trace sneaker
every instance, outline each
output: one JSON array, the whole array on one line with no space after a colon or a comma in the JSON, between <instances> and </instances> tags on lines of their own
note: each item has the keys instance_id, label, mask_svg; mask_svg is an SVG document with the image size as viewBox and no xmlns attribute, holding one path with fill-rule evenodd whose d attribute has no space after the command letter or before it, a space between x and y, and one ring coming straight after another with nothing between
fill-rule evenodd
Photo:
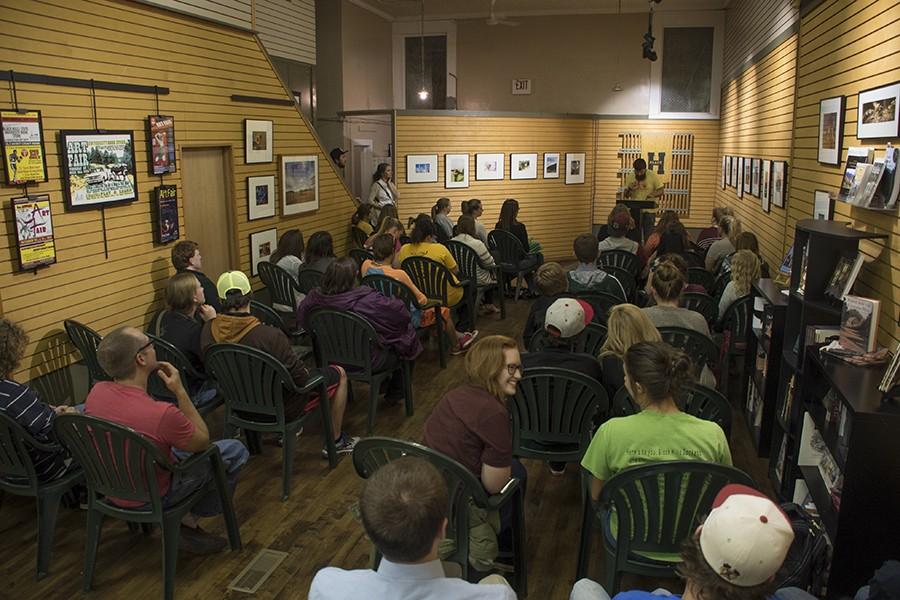
<instances>
[{"instance_id":1,"label":"sneaker","mask_svg":"<svg viewBox=\"0 0 900 600\"><path fill-rule=\"evenodd\" d=\"M227 546L227 541L225 538L208 533L199 528L193 528L181 525L179 542L180 548L189 553L201 555L212 554L220 552Z\"/></svg>"},{"instance_id":2,"label":"sneaker","mask_svg":"<svg viewBox=\"0 0 900 600\"><path fill-rule=\"evenodd\" d=\"M279 447L283 447L284 443L282 435L279 435L276 441L277 446ZM299 440L303 432L303 428L301 427L295 434L295 440Z\"/></svg>"},{"instance_id":3,"label":"sneaker","mask_svg":"<svg viewBox=\"0 0 900 600\"><path fill-rule=\"evenodd\" d=\"M549 462L549 468L552 476L561 476L565 474L566 468L566 463Z\"/></svg>"},{"instance_id":4,"label":"sneaker","mask_svg":"<svg viewBox=\"0 0 900 600\"><path fill-rule=\"evenodd\" d=\"M340 438L335 441L335 448L337 455L351 453L360 438L358 437L351 437L346 432L342 432ZM327 448L323 448L321 453L323 458L328 458Z\"/></svg>"},{"instance_id":5,"label":"sneaker","mask_svg":"<svg viewBox=\"0 0 900 600\"><path fill-rule=\"evenodd\" d=\"M470 332L466 332L459 338L456 346L450 351L451 355L457 355L462 354L467 351L479 333L478 329Z\"/></svg>"}]
</instances>

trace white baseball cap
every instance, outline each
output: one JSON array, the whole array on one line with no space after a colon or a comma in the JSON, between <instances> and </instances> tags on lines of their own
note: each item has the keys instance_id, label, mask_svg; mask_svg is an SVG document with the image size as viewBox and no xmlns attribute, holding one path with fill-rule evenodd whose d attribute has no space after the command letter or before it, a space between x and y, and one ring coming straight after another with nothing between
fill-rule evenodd
<instances>
[{"instance_id":1,"label":"white baseball cap","mask_svg":"<svg viewBox=\"0 0 900 600\"><path fill-rule=\"evenodd\" d=\"M544 327L551 336L563 338L571 338L581 333L593 318L594 312L590 304L584 301L571 298L559 298L546 310Z\"/></svg>"},{"instance_id":2,"label":"white baseball cap","mask_svg":"<svg viewBox=\"0 0 900 600\"><path fill-rule=\"evenodd\" d=\"M758 491L743 485L732 484L723 487L713 502L713 509L702 526L699 541L701 551L709 566L723 579L736 586L749 587L760 585L770 580L781 567L794 539L794 533L789 519L779 506Z\"/></svg>"}]
</instances>

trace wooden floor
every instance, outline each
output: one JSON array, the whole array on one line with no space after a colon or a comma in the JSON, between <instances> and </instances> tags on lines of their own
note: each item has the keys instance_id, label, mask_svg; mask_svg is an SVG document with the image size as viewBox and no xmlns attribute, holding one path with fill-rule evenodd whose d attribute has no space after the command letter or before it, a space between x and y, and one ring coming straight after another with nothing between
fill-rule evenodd
<instances>
[{"instance_id":1,"label":"wooden floor","mask_svg":"<svg viewBox=\"0 0 900 600\"><path fill-rule=\"evenodd\" d=\"M333 471L318 455L322 443L320 427L304 432L295 459L292 497L284 503L280 499L281 449L266 443L263 454L252 457L242 472L234 501L245 547L241 552L202 557L184 554L179 557L176 592L179 598L248 598L247 594L225 591L227 586L261 549L268 548L289 553L287 558L253 598L306 599L313 575L324 565L361 569L367 565L369 546L361 526L349 512L362 486L346 456ZM0 555L2 562L0 598L32 599L93 598L157 598L161 596L161 543L158 531L149 536L130 533L124 523L107 518L98 555L93 592L81 593L85 513L77 509L62 509L58 520L50 575L39 583L34 580L36 554L34 501L5 494L0 505ZM580 520L577 470L571 466L563 477L551 477L546 465L525 460L529 473L526 513L530 599L567 600L574 579ZM380 409L376 424L377 434L420 441L424 422L441 394L463 380L463 357L449 357L448 369L438 368L435 348L427 348L414 372L415 414L407 420L401 406ZM764 463L756 458L744 423L736 409L731 441L735 464L746 471L770 494ZM528 302L510 303L507 320L482 316L478 325L482 335L501 333L518 337L527 315ZM364 385L356 388L357 401L348 408L346 430L358 436L364 431L367 391ZM205 529L224 535L222 519L205 519ZM211 432L221 432L221 411L210 417ZM600 577L600 556L595 553L590 574Z\"/></svg>"}]
</instances>

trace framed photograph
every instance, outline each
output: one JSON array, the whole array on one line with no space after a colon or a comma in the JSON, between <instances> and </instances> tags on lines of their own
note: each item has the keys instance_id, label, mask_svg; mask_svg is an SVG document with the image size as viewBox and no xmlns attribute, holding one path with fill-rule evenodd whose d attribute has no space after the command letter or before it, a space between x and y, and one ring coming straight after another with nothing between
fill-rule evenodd
<instances>
[{"instance_id":1,"label":"framed photograph","mask_svg":"<svg viewBox=\"0 0 900 600\"><path fill-rule=\"evenodd\" d=\"M720 185L722 189L726 189L726 177L727 163L727 159L723 154L722 161L720 179Z\"/></svg>"},{"instance_id":2,"label":"framed photograph","mask_svg":"<svg viewBox=\"0 0 900 600\"><path fill-rule=\"evenodd\" d=\"M276 189L275 184L275 176L253 176L246 179L248 202L248 221L275 216Z\"/></svg>"},{"instance_id":3,"label":"framed photograph","mask_svg":"<svg viewBox=\"0 0 900 600\"><path fill-rule=\"evenodd\" d=\"M277 230L274 228L251 234L250 239L251 263L251 273L254 277L258 275L258 266L260 262L268 262L270 257L276 248L277 242Z\"/></svg>"},{"instance_id":4,"label":"framed photograph","mask_svg":"<svg viewBox=\"0 0 900 600\"><path fill-rule=\"evenodd\" d=\"M33 182L44 182L48 180L46 161L43 145L43 134L41 114L40 110L0 110L0 151L2 151L4 169L6 176L6 183L10 185L18 185Z\"/></svg>"},{"instance_id":5,"label":"framed photograph","mask_svg":"<svg viewBox=\"0 0 900 600\"><path fill-rule=\"evenodd\" d=\"M898 104L900 104L900 82L889 85L860 92L858 98L858 119L857 138L861 139L898 137L900 133L900 119L898 119Z\"/></svg>"},{"instance_id":6,"label":"framed photograph","mask_svg":"<svg viewBox=\"0 0 900 600\"><path fill-rule=\"evenodd\" d=\"M496 153L486 154L478 153L476 156L476 180L500 180L504 179L504 166L505 154L501 153Z\"/></svg>"},{"instance_id":7,"label":"framed photograph","mask_svg":"<svg viewBox=\"0 0 900 600\"><path fill-rule=\"evenodd\" d=\"M751 195L758 197L760 196L760 179L761 171L759 158L750 159L752 163L751 182Z\"/></svg>"},{"instance_id":8,"label":"framed photograph","mask_svg":"<svg viewBox=\"0 0 900 600\"><path fill-rule=\"evenodd\" d=\"M749 177L745 177L745 167L747 163L744 157L736 157L735 161L736 165L736 177L735 182L737 194L739 198L743 197L745 187L745 183L749 183Z\"/></svg>"},{"instance_id":9,"label":"framed photograph","mask_svg":"<svg viewBox=\"0 0 900 600\"><path fill-rule=\"evenodd\" d=\"M133 201L137 196L133 135L131 131L70 131L60 131L60 160L62 167L63 185L68 205L71 209L87 208L108 204Z\"/></svg>"},{"instance_id":10,"label":"framed photograph","mask_svg":"<svg viewBox=\"0 0 900 600\"><path fill-rule=\"evenodd\" d=\"M318 210L319 206L318 179L317 174L317 155L309 155L305 156L281 156L281 177L283 193L283 216Z\"/></svg>"},{"instance_id":11,"label":"framed photograph","mask_svg":"<svg viewBox=\"0 0 900 600\"><path fill-rule=\"evenodd\" d=\"M725 159L726 162L725 167L725 181L726 187L731 186L733 181L732 176L732 156L726 156Z\"/></svg>"},{"instance_id":12,"label":"framed photograph","mask_svg":"<svg viewBox=\"0 0 900 600\"><path fill-rule=\"evenodd\" d=\"M585 153L566 153L566 173L565 184L583 184L585 180Z\"/></svg>"},{"instance_id":13,"label":"framed photograph","mask_svg":"<svg viewBox=\"0 0 900 600\"><path fill-rule=\"evenodd\" d=\"M770 193L772 161L764 159L761 163L761 182L760 187L761 197L764 207L770 203L771 199ZM768 209L764 208L768 213Z\"/></svg>"},{"instance_id":14,"label":"framed photograph","mask_svg":"<svg viewBox=\"0 0 900 600\"><path fill-rule=\"evenodd\" d=\"M178 240L180 236L178 216L177 193L177 185L162 185L154 188L154 193L156 204L157 228L157 243L164 244Z\"/></svg>"},{"instance_id":15,"label":"framed photograph","mask_svg":"<svg viewBox=\"0 0 900 600\"><path fill-rule=\"evenodd\" d=\"M429 155L406 155L406 183L433 183L438 181L438 154L433 154Z\"/></svg>"},{"instance_id":16,"label":"framed photograph","mask_svg":"<svg viewBox=\"0 0 900 600\"><path fill-rule=\"evenodd\" d=\"M16 239L20 271L34 270L57 262L51 212L50 198L48 194L12 198L12 208L16 225Z\"/></svg>"},{"instance_id":17,"label":"framed photograph","mask_svg":"<svg viewBox=\"0 0 900 600\"><path fill-rule=\"evenodd\" d=\"M773 161L772 166L772 170L770 186L770 194L771 204L777 207L783 208L785 199L786 189L787 163L784 161Z\"/></svg>"},{"instance_id":18,"label":"framed photograph","mask_svg":"<svg viewBox=\"0 0 900 600\"><path fill-rule=\"evenodd\" d=\"M510 179L516 180L519 179L537 179L537 153L530 153L516 154L510 154Z\"/></svg>"},{"instance_id":19,"label":"framed photograph","mask_svg":"<svg viewBox=\"0 0 900 600\"><path fill-rule=\"evenodd\" d=\"M841 162L841 158L844 114L845 110L845 98L844 95L821 100L819 104L818 160L819 163L838 166Z\"/></svg>"},{"instance_id":20,"label":"framed photograph","mask_svg":"<svg viewBox=\"0 0 900 600\"><path fill-rule=\"evenodd\" d=\"M740 164L739 157L732 156L732 166L731 183L732 187L738 188L739 186L738 179L739 181L739 176Z\"/></svg>"},{"instance_id":21,"label":"framed photograph","mask_svg":"<svg viewBox=\"0 0 900 600\"><path fill-rule=\"evenodd\" d=\"M245 148L245 164L266 163L273 161L273 121L261 120L244 119L244 126Z\"/></svg>"},{"instance_id":22,"label":"framed photograph","mask_svg":"<svg viewBox=\"0 0 900 600\"><path fill-rule=\"evenodd\" d=\"M176 172L176 162L174 120L174 116L152 115L148 118L149 163L151 175L160 175Z\"/></svg>"},{"instance_id":23,"label":"framed photograph","mask_svg":"<svg viewBox=\"0 0 900 600\"><path fill-rule=\"evenodd\" d=\"M445 154L445 188L469 188L469 154Z\"/></svg>"},{"instance_id":24,"label":"framed photograph","mask_svg":"<svg viewBox=\"0 0 900 600\"><path fill-rule=\"evenodd\" d=\"M747 194L751 194L752 168L752 159L748 157L742 157L743 171L743 192Z\"/></svg>"},{"instance_id":25,"label":"framed photograph","mask_svg":"<svg viewBox=\"0 0 900 600\"><path fill-rule=\"evenodd\" d=\"M816 190L814 193L813 219L831 220L833 218L834 210L834 199L828 191Z\"/></svg>"},{"instance_id":26,"label":"framed photograph","mask_svg":"<svg viewBox=\"0 0 900 600\"><path fill-rule=\"evenodd\" d=\"M559 167L560 157L560 153L544 153L543 158L543 176L545 179L558 178L560 177L560 171Z\"/></svg>"}]
</instances>

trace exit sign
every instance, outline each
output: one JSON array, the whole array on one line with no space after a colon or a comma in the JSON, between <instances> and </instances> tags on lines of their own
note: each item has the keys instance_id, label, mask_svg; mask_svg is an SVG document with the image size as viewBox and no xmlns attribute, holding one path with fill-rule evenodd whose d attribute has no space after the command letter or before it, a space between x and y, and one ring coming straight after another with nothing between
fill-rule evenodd
<instances>
[{"instance_id":1,"label":"exit sign","mask_svg":"<svg viewBox=\"0 0 900 600\"><path fill-rule=\"evenodd\" d=\"M530 95L532 92L531 83L531 79L512 79L512 95Z\"/></svg>"}]
</instances>

